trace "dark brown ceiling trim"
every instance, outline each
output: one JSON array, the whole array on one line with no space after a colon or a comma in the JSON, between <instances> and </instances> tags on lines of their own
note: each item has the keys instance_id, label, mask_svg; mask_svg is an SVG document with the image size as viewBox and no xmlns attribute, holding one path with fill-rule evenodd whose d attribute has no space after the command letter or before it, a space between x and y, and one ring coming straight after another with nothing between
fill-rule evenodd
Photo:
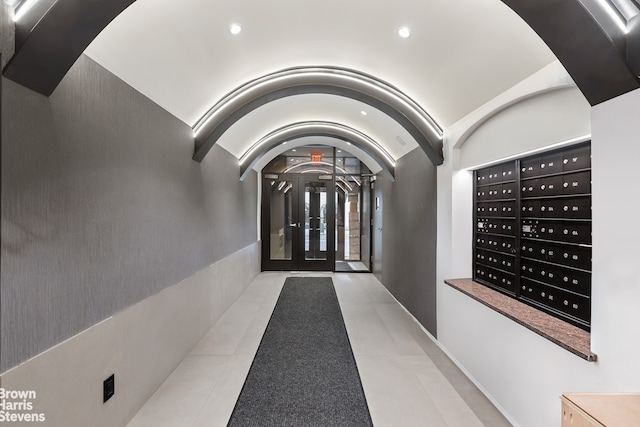
<instances>
[{"instance_id":1,"label":"dark brown ceiling trim","mask_svg":"<svg viewBox=\"0 0 640 427\"><path fill-rule=\"evenodd\" d=\"M14 81L48 97L55 89L71 67L97 35L117 16L136 0L58 0L36 23L27 35L22 33L18 22L16 32L20 34L20 45L13 57L4 70L4 75ZM31 15L25 18L26 25L32 25L34 19Z\"/></svg>"},{"instance_id":2,"label":"dark brown ceiling trim","mask_svg":"<svg viewBox=\"0 0 640 427\"><path fill-rule=\"evenodd\" d=\"M516 12L546 43L563 65L590 104L595 105L640 87L639 81L628 65L625 53L618 50L614 41L616 37L610 37L579 0L501 0Z\"/></svg>"}]
</instances>

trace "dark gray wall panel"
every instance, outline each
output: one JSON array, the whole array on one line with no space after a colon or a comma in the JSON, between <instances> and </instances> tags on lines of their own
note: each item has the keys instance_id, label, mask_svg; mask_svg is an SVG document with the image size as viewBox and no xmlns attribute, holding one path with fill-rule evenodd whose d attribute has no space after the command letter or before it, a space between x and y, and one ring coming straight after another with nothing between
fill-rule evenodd
<instances>
[{"instance_id":1,"label":"dark gray wall panel","mask_svg":"<svg viewBox=\"0 0 640 427\"><path fill-rule=\"evenodd\" d=\"M221 147L211 153L207 163L199 164L192 160L193 140L191 129L83 55L50 98L46 98L4 78L2 114L2 242L0 304L1 346L0 373L119 311L191 275L212 263L256 241L256 206L257 192L255 178L240 182L238 161Z\"/></svg>"},{"instance_id":2,"label":"dark gray wall panel","mask_svg":"<svg viewBox=\"0 0 640 427\"><path fill-rule=\"evenodd\" d=\"M396 165L396 182L392 183L383 178L376 182L376 196L381 197L382 211L382 271L374 271L385 286L414 316L433 336L437 335L436 299L436 235L437 219L436 206L436 168L419 148L399 159Z\"/></svg>"},{"instance_id":3,"label":"dark gray wall panel","mask_svg":"<svg viewBox=\"0 0 640 427\"><path fill-rule=\"evenodd\" d=\"M257 240L257 173L253 170L244 182L239 181L240 167L237 158L220 147L214 148L202 163L202 178L206 210L210 223L211 232L209 236L211 240L213 258L217 260Z\"/></svg>"}]
</instances>

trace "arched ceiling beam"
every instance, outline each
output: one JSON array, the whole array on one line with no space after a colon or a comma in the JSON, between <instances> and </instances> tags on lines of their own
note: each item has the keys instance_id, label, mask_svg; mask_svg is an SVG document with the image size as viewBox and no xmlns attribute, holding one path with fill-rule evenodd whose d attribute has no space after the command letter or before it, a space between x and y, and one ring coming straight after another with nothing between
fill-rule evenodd
<instances>
[{"instance_id":1,"label":"arched ceiling beam","mask_svg":"<svg viewBox=\"0 0 640 427\"><path fill-rule=\"evenodd\" d=\"M201 161L221 136L235 123L247 114L263 105L280 98L302 94L317 93L342 96L358 100L382 111L396 121L409 132L434 164L439 165L443 163L442 148L442 129L418 104L402 92L389 84L366 74L347 69L335 67L299 67L287 69L263 76L239 87L224 97L209 110L194 126L194 133L196 137L196 148L193 160Z\"/></svg>"},{"instance_id":2,"label":"arched ceiling beam","mask_svg":"<svg viewBox=\"0 0 640 427\"><path fill-rule=\"evenodd\" d=\"M315 122L299 122L275 130L266 135L249 148L240 158L241 180L245 179L256 163L267 153L280 145L284 142L311 136L324 136L341 139L354 145L376 161L381 168L385 176L393 182L395 180L394 175L395 161L380 144L365 134L353 128L338 123L314 121Z\"/></svg>"},{"instance_id":3,"label":"arched ceiling beam","mask_svg":"<svg viewBox=\"0 0 640 427\"><path fill-rule=\"evenodd\" d=\"M71 67L94 39L106 26L136 0L58 0L46 9L39 2L16 23L16 52L3 71L4 76L22 85L46 96L50 96ZM47 5L49 1L42 3Z\"/></svg>"},{"instance_id":4,"label":"arched ceiling beam","mask_svg":"<svg viewBox=\"0 0 640 427\"><path fill-rule=\"evenodd\" d=\"M624 31L620 30L613 21L607 20L601 9L603 4L590 0L501 0L518 14L545 42L561 62L589 103L595 105L640 87L640 69L633 70L634 56L640 53L627 50L626 46L637 46L640 39L640 27L630 22Z\"/></svg>"}]
</instances>

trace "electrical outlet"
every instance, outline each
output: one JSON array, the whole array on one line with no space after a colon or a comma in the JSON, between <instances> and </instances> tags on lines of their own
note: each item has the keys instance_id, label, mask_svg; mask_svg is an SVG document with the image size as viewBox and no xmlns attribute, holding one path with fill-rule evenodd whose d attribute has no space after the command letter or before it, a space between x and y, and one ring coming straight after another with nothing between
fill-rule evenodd
<instances>
[{"instance_id":1,"label":"electrical outlet","mask_svg":"<svg viewBox=\"0 0 640 427\"><path fill-rule=\"evenodd\" d=\"M114 395L115 391L115 374L112 374L111 376L104 380L103 385L103 403L105 403Z\"/></svg>"}]
</instances>

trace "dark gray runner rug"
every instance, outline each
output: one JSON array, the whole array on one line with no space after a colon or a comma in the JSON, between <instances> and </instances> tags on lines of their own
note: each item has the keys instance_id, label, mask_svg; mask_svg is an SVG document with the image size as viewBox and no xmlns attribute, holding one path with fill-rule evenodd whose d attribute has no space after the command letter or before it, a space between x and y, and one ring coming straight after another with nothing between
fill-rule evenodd
<instances>
[{"instance_id":1,"label":"dark gray runner rug","mask_svg":"<svg viewBox=\"0 0 640 427\"><path fill-rule=\"evenodd\" d=\"M232 426L372 426L371 419L333 284L331 278L290 277L286 280L228 424Z\"/></svg>"}]
</instances>

